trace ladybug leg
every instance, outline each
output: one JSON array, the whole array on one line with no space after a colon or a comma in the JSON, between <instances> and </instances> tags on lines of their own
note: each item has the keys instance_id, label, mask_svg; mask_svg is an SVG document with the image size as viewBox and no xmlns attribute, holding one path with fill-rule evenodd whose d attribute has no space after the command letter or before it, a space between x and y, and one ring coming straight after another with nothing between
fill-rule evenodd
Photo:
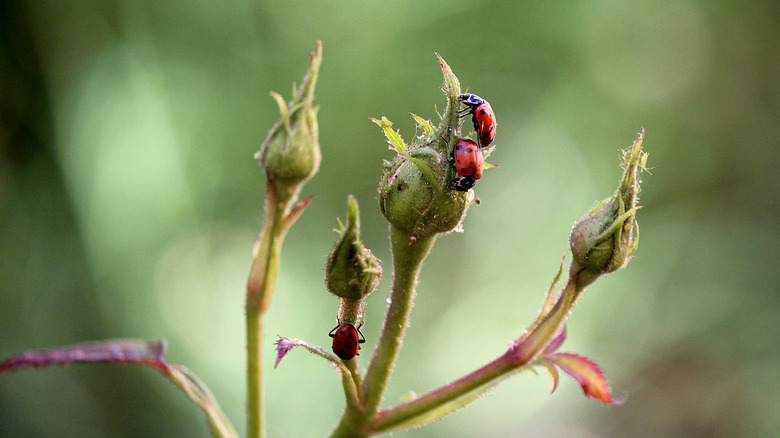
<instances>
[{"instance_id":1,"label":"ladybug leg","mask_svg":"<svg viewBox=\"0 0 780 438\"><path fill-rule=\"evenodd\" d=\"M329 332L329 336L332 338L336 337L335 336L335 331L339 329L341 326L342 325L340 320L341 319L337 318L337 326Z\"/></svg>"},{"instance_id":2,"label":"ladybug leg","mask_svg":"<svg viewBox=\"0 0 780 438\"><path fill-rule=\"evenodd\" d=\"M460 183L461 177L456 177L451 180L451 187L456 190L461 191L463 191L458 188L460 187Z\"/></svg>"},{"instance_id":3,"label":"ladybug leg","mask_svg":"<svg viewBox=\"0 0 780 438\"><path fill-rule=\"evenodd\" d=\"M357 331L359 335L359 339L358 342L361 343L365 343L365 339L360 329L363 325L364 323L362 320L359 325L356 328Z\"/></svg>"},{"instance_id":4,"label":"ladybug leg","mask_svg":"<svg viewBox=\"0 0 780 438\"><path fill-rule=\"evenodd\" d=\"M366 342L365 338L361 331L358 328L357 331L359 335L358 343L360 343L361 344Z\"/></svg>"},{"instance_id":5,"label":"ladybug leg","mask_svg":"<svg viewBox=\"0 0 780 438\"><path fill-rule=\"evenodd\" d=\"M456 177L451 180L452 186L453 189L457 191L463 192L468 191L468 189L464 183L464 181L465 177Z\"/></svg>"},{"instance_id":6,"label":"ladybug leg","mask_svg":"<svg viewBox=\"0 0 780 438\"><path fill-rule=\"evenodd\" d=\"M454 150L450 152L450 146L448 140L441 134L439 134L439 138L440 137L442 141L444 141L447 147L449 159L448 160L449 163L454 163Z\"/></svg>"}]
</instances>

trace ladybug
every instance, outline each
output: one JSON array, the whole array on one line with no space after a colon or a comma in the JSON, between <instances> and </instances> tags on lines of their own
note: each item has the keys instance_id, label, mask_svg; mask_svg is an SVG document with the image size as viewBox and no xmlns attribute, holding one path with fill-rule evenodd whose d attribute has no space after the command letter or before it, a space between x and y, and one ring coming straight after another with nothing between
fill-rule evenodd
<instances>
[{"instance_id":1,"label":"ladybug","mask_svg":"<svg viewBox=\"0 0 780 438\"><path fill-rule=\"evenodd\" d=\"M467 191L472 188L481 177L484 163L482 152L476 142L467 136L459 139L452 152L452 158L456 170L460 177L457 177L452 180L454 189L460 191Z\"/></svg>"},{"instance_id":2,"label":"ladybug","mask_svg":"<svg viewBox=\"0 0 780 438\"><path fill-rule=\"evenodd\" d=\"M462 118L471 113L474 129L477 134L480 147L486 147L495 139L497 122L492 108L488 102L475 94L466 93L459 96L460 99L465 108L460 111Z\"/></svg>"},{"instance_id":3,"label":"ladybug","mask_svg":"<svg viewBox=\"0 0 780 438\"><path fill-rule=\"evenodd\" d=\"M343 360L351 360L357 355L360 348L359 344L364 343L365 339L359 329L362 324L357 327L350 323L341 324L339 321L339 325L334 328L328 335L333 338L332 349L337 356Z\"/></svg>"}]
</instances>

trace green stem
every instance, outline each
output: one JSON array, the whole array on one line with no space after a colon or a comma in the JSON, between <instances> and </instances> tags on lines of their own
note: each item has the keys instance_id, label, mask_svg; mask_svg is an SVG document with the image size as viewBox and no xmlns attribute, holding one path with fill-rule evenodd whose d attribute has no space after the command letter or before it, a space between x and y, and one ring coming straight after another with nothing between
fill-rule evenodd
<instances>
[{"instance_id":1,"label":"green stem","mask_svg":"<svg viewBox=\"0 0 780 438\"><path fill-rule=\"evenodd\" d=\"M330 436L334 438L352 438L367 437L373 433L368 427L375 419L394 364L398 355L412 305L418 277L422 263L430 251L436 239L436 235L413 238L406 233L391 226L391 247L393 256L394 276L390 304L380 339L364 380L363 407L359 410L350 408L349 404L338 426Z\"/></svg>"},{"instance_id":2,"label":"green stem","mask_svg":"<svg viewBox=\"0 0 780 438\"><path fill-rule=\"evenodd\" d=\"M289 225L284 224L283 220L290 209L289 206L293 200L288 198L286 202L278 200L275 185L269 181L265 203L265 222L261 231L247 285L246 307L247 365L247 434L249 438L260 438L265 436L265 418L262 369L262 346L264 318L272 300L278 272L279 260L284 236Z\"/></svg>"},{"instance_id":3,"label":"green stem","mask_svg":"<svg viewBox=\"0 0 780 438\"><path fill-rule=\"evenodd\" d=\"M431 412L489 385L494 384L507 375L531 363L559 333L569 313L584 289L578 282L582 271L573 268L573 272L563 289L559 298L548 314L541 316L528 330L526 334L502 356L484 366L457 380L399 406L380 412L374 421L367 429L376 434L392 430L417 417L422 417ZM462 407L464 403L456 405Z\"/></svg>"},{"instance_id":4,"label":"green stem","mask_svg":"<svg viewBox=\"0 0 780 438\"><path fill-rule=\"evenodd\" d=\"M504 355L467 375L459 379L411 401L390 409L380 412L375 421L370 428L373 433L382 433L390 430L414 418L425 414L471 393L490 384L495 384L500 379L520 367L511 351L507 351Z\"/></svg>"},{"instance_id":5,"label":"green stem","mask_svg":"<svg viewBox=\"0 0 780 438\"><path fill-rule=\"evenodd\" d=\"M264 436L264 431L265 411L263 402L262 361L262 353L261 342L263 331L263 318L259 313L247 311L246 323L247 333L247 433L249 438L260 438Z\"/></svg>"},{"instance_id":6,"label":"green stem","mask_svg":"<svg viewBox=\"0 0 780 438\"><path fill-rule=\"evenodd\" d=\"M331 435L332 437L347 438L352 438L362 436L368 436L368 433L358 434L356 430L362 430L361 423L365 413L365 409L362 403L364 397L364 393L361 381L359 368L355 360L344 361L349 373L342 374L342 385L344 389L346 401L346 409L338 426Z\"/></svg>"},{"instance_id":7,"label":"green stem","mask_svg":"<svg viewBox=\"0 0 780 438\"><path fill-rule=\"evenodd\" d=\"M415 293L415 288L422 263L430 251L436 239L436 235L415 238L411 238L408 234L391 226L391 243L394 273L391 301L376 351L368 369L365 379L366 391L366 406L367 412L376 412L384 394L389 377L400 349L401 343L408 320Z\"/></svg>"},{"instance_id":8,"label":"green stem","mask_svg":"<svg viewBox=\"0 0 780 438\"><path fill-rule=\"evenodd\" d=\"M362 404L365 399L365 389L363 385L359 367L356 360L344 361L350 373L349 375L351 382L350 386L354 386L355 390L355 394L348 394L347 403L353 403L362 408Z\"/></svg>"}]
</instances>

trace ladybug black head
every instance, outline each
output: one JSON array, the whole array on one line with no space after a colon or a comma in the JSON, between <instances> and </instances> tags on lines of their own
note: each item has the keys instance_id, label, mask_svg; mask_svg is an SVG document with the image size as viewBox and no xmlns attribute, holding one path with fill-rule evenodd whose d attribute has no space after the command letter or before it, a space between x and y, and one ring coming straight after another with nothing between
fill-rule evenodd
<instances>
[{"instance_id":1,"label":"ladybug black head","mask_svg":"<svg viewBox=\"0 0 780 438\"><path fill-rule=\"evenodd\" d=\"M478 96L474 94L468 93L463 93L459 97L463 104L472 107L476 107L484 103L484 100Z\"/></svg>"}]
</instances>

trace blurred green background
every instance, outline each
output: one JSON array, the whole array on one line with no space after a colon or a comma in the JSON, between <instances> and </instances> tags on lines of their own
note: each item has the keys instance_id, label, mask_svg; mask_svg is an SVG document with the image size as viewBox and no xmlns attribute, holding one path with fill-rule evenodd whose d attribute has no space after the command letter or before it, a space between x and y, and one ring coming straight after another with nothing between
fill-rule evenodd
<instances>
[{"instance_id":1,"label":"blurred green background","mask_svg":"<svg viewBox=\"0 0 780 438\"><path fill-rule=\"evenodd\" d=\"M361 364L365 368L380 328L391 275L386 224L377 209L376 190L383 160L391 156L380 130L366 118L388 116L409 140L415 133L409 111L437 121L435 107L443 108L442 78L434 53L444 56L465 87L489 100L498 118L497 148L490 161L502 167L487 172L475 190L482 203L470 210L462 232L441 237L425 264L409 331L384 404L390 406L411 392L424 393L498 357L533 318L567 248L569 226L597 201L612 194L620 175L618 149L629 146L644 126L651 173L643 173L640 249L628 267L593 284L571 316L566 350L588 355L603 367L617 397L629 397L625 405L608 407L584 398L576 382L565 378L553 396L549 375L526 373L509 380L482 400L428 427L396 436L425 437L780 437L780 279L779 270L780 6L777 2L676 1L364 2L58 1L0 2L0 359L27 349L109 338L167 339L170 361L187 365L209 385L240 432L245 429L243 295L253 244L261 224L265 179L252 156L278 116L270 89L289 97L291 82L300 80L319 38L325 51L317 92L323 158L321 170L302 193L319 195L288 235L266 340L269 437L324 437L337 423L344 401L337 373L320 359L296 350L273 370L272 343L279 333L328 346L338 301L324 289L323 267L350 192L361 202L364 240L386 264L385 281L369 302ZM202 413L155 371L133 367L89 365L20 372L0 378L0 437L208 437Z\"/></svg>"}]
</instances>

